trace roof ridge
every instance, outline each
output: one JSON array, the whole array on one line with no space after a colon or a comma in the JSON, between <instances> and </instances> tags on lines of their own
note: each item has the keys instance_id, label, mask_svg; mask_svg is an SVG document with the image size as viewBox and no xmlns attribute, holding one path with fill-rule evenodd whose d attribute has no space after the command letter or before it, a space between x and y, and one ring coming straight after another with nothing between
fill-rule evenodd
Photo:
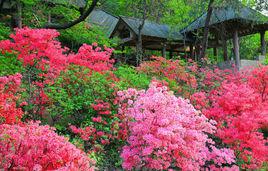
<instances>
[{"instance_id":1,"label":"roof ridge","mask_svg":"<svg viewBox=\"0 0 268 171\"><path fill-rule=\"evenodd\" d=\"M156 22L151 20L145 19L145 21L150 23L153 24L164 26L166 26L171 27L167 24L162 23L158 23ZM119 17L125 18L138 20L142 20L142 19L130 16L127 16L119 15Z\"/></svg>"},{"instance_id":2,"label":"roof ridge","mask_svg":"<svg viewBox=\"0 0 268 171\"><path fill-rule=\"evenodd\" d=\"M102 11L118 19L119 19L119 16L117 16L109 12L108 11L101 8L95 8L93 11L95 10Z\"/></svg>"}]
</instances>

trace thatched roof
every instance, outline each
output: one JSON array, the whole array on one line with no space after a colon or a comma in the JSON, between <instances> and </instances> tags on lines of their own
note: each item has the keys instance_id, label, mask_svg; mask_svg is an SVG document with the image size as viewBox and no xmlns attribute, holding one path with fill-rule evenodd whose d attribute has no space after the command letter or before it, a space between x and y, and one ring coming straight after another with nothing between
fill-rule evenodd
<instances>
[{"instance_id":1,"label":"thatched roof","mask_svg":"<svg viewBox=\"0 0 268 171\"><path fill-rule=\"evenodd\" d=\"M98 9L94 9L90 14L87 19L87 22L94 25L98 26L103 29L104 33L109 37L113 31L119 19L115 16L103 10Z\"/></svg>"},{"instance_id":2,"label":"thatched roof","mask_svg":"<svg viewBox=\"0 0 268 171\"><path fill-rule=\"evenodd\" d=\"M238 28L240 25L244 26L246 25L252 27L254 27L258 25L262 25L266 22L268 21L268 17L251 8L244 6L240 4L240 5L236 6L216 7L213 10L209 26L211 27L214 26L224 23L226 25L228 25L228 23L235 23ZM202 15L181 31L183 33L193 32L198 30L199 29L204 28L207 15L207 13L205 13Z\"/></svg>"}]
</instances>

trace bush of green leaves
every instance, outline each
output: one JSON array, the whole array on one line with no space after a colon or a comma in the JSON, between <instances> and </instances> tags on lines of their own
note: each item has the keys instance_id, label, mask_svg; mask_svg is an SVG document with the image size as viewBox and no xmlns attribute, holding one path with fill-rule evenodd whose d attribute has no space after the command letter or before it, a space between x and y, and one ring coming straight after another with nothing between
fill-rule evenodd
<instances>
[{"instance_id":1,"label":"bush of green leaves","mask_svg":"<svg viewBox=\"0 0 268 171\"><path fill-rule=\"evenodd\" d=\"M144 89L148 88L149 85L152 78L143 73L138 73L133 66L132 66L122 65L124 66L119 66L115 72L114 70L114 74L119 78L119 82L116 83L116 84L120 90L124 90L129 88Z\"/></svg>"}]
</instances>

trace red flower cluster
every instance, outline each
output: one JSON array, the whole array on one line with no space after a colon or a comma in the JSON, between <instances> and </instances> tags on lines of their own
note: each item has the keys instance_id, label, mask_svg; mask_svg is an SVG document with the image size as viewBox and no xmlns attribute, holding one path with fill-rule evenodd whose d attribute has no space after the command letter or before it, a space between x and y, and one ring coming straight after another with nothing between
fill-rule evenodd
<instances>
[{"instance_id":1,"label":"red flower cluster","mask_svg":"<svg viewBox=\"0 0 268 171\"><path fill-rule=\"evenodd\" d=\"M268 111L267 107L268 102L267 98L268 74L268 67L262 67L254 69L253 71L248 71L243 74L235 73L228 76L225 81L221 82L219 87L211 91L198 93L193 95L192 99L198 108L203 108L203 113L209 118L216 120L218 123L218 129L216 134L223 142L236 151L237 157L243 161L242 166L243 168L252 169L260 168L264 162L268 161L268 150L267 145L268 141L260 131L260 130L268 126ZM211 106L205 104L211 104Z\"/></svg>"},{"instance_id":2,"label":"red flower cluster","mask_svg":"<svg viewBox=\"0 0 268 171\"><path fill-rule=\"evenodd\" d=\"M23 115L23 111L19 107L18 108L16 103L18 99L17 91L20 89L21 79L22 76L19 74L15 74L17 75L13 75L4 77L0 77L0 124L4 124L2 123L9 124L14 124L20 122L21 119ZM24 105L24 102L23 104L20 105Z\"/></svg>"},{"instance_id":3,"label":"red flower cluster","mask_svg":"<svg viewBox=\"0 0 268 171\"><path fill-rule=\"evenodd\" d=\"M110 59L111 54L113 50L109 48L105 48L105 51L102 51L101 48L95 46L97 46L96 44L92 46L91 45L83 44L79 49L77 54L74 54L70 55L69 60L69 62L75 64L75 65L84 66L94 71L101 72L109 70L111 70L113 67L114 60L112 59Z\"/></svg>"},{"instance_id":4,"label":"red flower cluster","mask_svg":"<svg viewBox=\"0 0 268 171\"><path fill-rule=\"evenodd\" d=\"M54 128L47 126L41 126L37 123L27 123L29 124L15 125L10 125L4 124L0 125L0 168L7 170L34 170L38 171L45 170L83 170L94 171L94 161L89 158L86 154L67 141L67 139L63 137L58 135L54 132Z\"/></svg>"},{"instance_id":5,"label":"red flower cluster","mask_svg":"<svg viewBox=\"0 0 268 171\"><path fill-rule=\"evenodd\" d=\"M45 89L48 84L53 84L55 78L71 64L88 67L87 68L94 71L100 72L112 69L112 65L114 61L110 59L112 49L107 48L103 51L98 47L84 44L79 50L77 54L69 52L69 48L62 47L60 42L55 39L60 35L56 30L46 29L36 29L25 28L21 29L17 29L15 34L9 36L14 40L5 40L0 42L0 50L3 53L12 53L16 55L20 61L21 60L26 69L25 75L27 78L28 87L27 91L30 96L27 101L35 106L31 111L32 114L45 114L45 108L49 102L49 100L46 94Z\"/></svg>"}]
</instances>

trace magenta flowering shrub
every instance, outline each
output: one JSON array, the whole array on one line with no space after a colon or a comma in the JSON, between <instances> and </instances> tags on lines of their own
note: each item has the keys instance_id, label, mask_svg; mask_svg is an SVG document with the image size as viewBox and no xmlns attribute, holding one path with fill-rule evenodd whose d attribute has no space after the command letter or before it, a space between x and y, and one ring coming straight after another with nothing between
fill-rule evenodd
<instances>
[{"instance_id":1,"label":"magenta flowering shrub","mask_svg":"<svg viewBox=\"0 0 268 171\"><path fill-rule=\"evenodd\" d=\"M124 105L119 111L119 115L125 115L131 120L128 124L130 134L128 138L127 145L124 146L121 156L123 159L123 168L129 170L136 168L138 169L145 168L161 170L175 168L179 168L183 170L198 170L207 164L207 162L213 160L215 168L219 168L224 164L231 164L235 162L234 157L234 151L227 149L217 149L212 145L214 144L213 140L209 138L207 134L212 134L216 131L215 121L209 120L192 106L189 101L179 97L174 96L171 92L167 91L167 87L161 86L156 82L152 82L149 89L146 91L138 91L134 89L118 92L119 100ZM126 108L125 104L129 104Z\"/></svg>"},{"instance_id":2,"label":"magenta flowering shrub","mask_svg":"<svg viewBox=\"0 0 268 171\"><path fill-rule=\"evenodd\" d=\"M47 126L40 126L39 123L29 123L27 124L16 125L12 125L4 124L0 125L0 168L6 170L33 170L37 171L46 170L69 170L94 171L94 161L89 158L86 154L67 141L67 139L63 137L58 135L54 132L54 128Z\"/></svg>"}]
</instances>

